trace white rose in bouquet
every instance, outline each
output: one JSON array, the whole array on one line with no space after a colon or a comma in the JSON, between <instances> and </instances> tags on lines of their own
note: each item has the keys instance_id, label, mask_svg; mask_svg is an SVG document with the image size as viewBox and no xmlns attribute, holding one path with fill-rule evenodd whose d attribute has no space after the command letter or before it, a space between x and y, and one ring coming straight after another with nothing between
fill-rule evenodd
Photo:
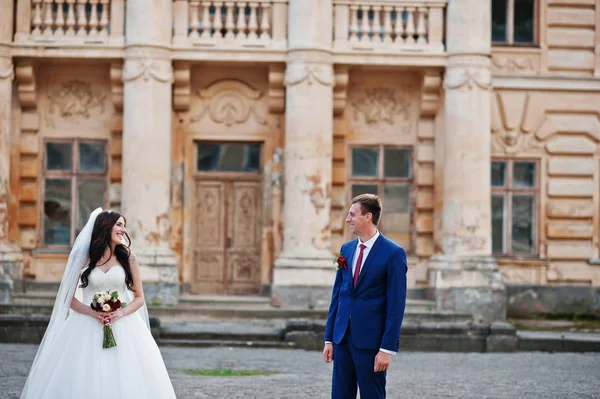
<instances>
[{"instance_id":1,"label":"white rose in bouquet","mask_svg":"<svg viewBox=\"0 0 600 399\"><path fill-rule=\"evenodd\" d=\"M105 304L102 306L102 310L106 312L109 312L111 310L111 306L109 304Z\"/></svg>"}]
</instances>

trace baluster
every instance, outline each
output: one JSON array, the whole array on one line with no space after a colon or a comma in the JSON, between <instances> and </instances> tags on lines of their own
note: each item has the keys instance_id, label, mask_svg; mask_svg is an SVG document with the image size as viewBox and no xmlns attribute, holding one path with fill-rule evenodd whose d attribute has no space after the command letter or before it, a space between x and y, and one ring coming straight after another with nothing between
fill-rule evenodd
<instances>
[{"instance_id":1,"label":"baluster","mask_svg":"<svg viewBox=\"0 0 600 399\"><path fill-rule=\"evenodd\" d=\"M213 37L218 38L223 38L222 30L223 28L222 14L222 10L223 2L221 1L215 1L214 3L215 11L213 23L213 27L214 31Z\"/></svg>"},{"instance_id":2,"label":"baluster","mask_svg":"<svg viewBox=\"0 0 600 399\"><path fill-rule=\"evenodd\" d=\"M359 29L358 22L358 14L359 6L357 5L352 5L350 6L350 10L351 22L349 32L349 42L352 43L358 43L358 33Z\"/></svg>"},{"instance_id":3,"label":"baluster","mask_svg":"<svg viewBox=\"0 0 600 399\"><path fill-rule=\"evenodd\" d=\"M261 2L261 14L260 31L261 29L260 39L264 41L269 41L271 38L270 15L270 10L271 4L268 2Z\"/></svg>"},{"instance_id":4,"label":"baluster","mask_svg":"<svg viewBox=\"0 0 600 399\"><path fill-rule=\"evenodd\" d=\"M108 26L109 22L108 21L109 12L108 7L109 0L100 0L101 5L102 7L102 11L99 25L100 27L100 36L105 37L109 36L108 35Z\"/></svg>"},{"instance_id":5,"label":"baluster","mask_svg":"<svg viewBox=\"0 0 600 399\"><path fill-rule=\"evenodd\" d=\"M371 22L369 18L369 12L372 6L368 5L361 5L362 13L362 17L360 25L360 29L361 33L359 39L361 43L366 43L371 41Z\"/></svg>"},{"instance_id":6,"label":"baluster","mask_svg":"<svg viewBox=\"0 0 600 399\"><path fill-rule=\"evenodd\" d=\"M415 7L407 7L407 14L406 37L406 42L409 44L413 44L416 42L414 38L415 32L416 34L415 27L415 23L414 19L415 15Z\"/></svg>"},{"instance_id":7,"label":"baluster","mask_svg":"<svg viewBox=\"0 0 600 399\"><path fill-rule=\"evenodd\" d=\"M396 43L405 43L404 34L405 33L404 28L403 15L405 7L397 6L396 9L396 19L394 28L395 42Z\"/></svg>"},{"instance_id":8,"label":"baluster","mask_svg":"<svg viewBox=\"0 0 600 399\"><path fill-rule=\"evenodd\" d=\"M63 5L65 2L65 0L56 0L56 7L57 7L55 23L55 30L54 35L57 36L64 36L64 31L65 21L64 16Z\"/></svg>"},{"instance_id":9,"label":"baluster","mask_svg":"<svg viewBox=\"0 0 600 399\"><path fill-rule=\"evenodd\" d=\"M380 6L374 6L372 7L373 11L373 15L372 30L373 35L372 38L372 42L376 43L380 43L382 42L381 31L382 33L381 16L381 11L382 7Z\"/></svg>"},{"instance_id":10,"label":"baluster","mask_svg":"<svg viewBox=\"0 0 600 399\"><path fill-rule=\"evenodd\" d=\"M201 30L202 28L202 33L200 37L203 39L210 39L211 37L211 33L210 12L210 8L211 2L209 1L203 1L202 4L202 25Z\"/></svg>"},{"instance_id":11,"label":"baluster","mask_svg":"<svg viewBox=\"0 0 600 399\"><path fill-rule=\"evenodd\" d=\"M258 38L257 31L258 27L257 18L257 10L258 4L255 2L250 2L250 14L248 26L249 33L248 34L248 40L255 40Z\"/></svg>"},{"instance_id":12,"label":"baluster","mask_svg":"<svg viewBox=\"0 0 600 399\"><path fill-rule=\"evenodd\" d=\"M199 9L199 1L191 1L189 5L190 19L189 25L190 27L189 38L199 38L199 32L198 32L200 25L198 13Z\"/></svg>"},{"instance_id":13,"label":"baluster","mask_svg":"<svg viewBox=\"0 0 600 399\"><path fill-rule=\"evenodd\" d=\"M34 15L32 23L33 25L32 36L37 36L41 35L41 28L42 20L41 16L42 6L42 0L34 0Z\"/></svg>"},{"instance_id":14,"label":"baluster","mask_svg":"<svg viewBox=\"0 0 600 399\"><path fill-rule=\"evenodd\" d=\"M364 41L365 31L365 21L366 19L368 23L368 6L363 5L359 5L359 12L357 12L361 15L358 19L358 32L357 34L359 43Z\"/></svg>"},{"instance_id":15,"label":"baluster","mask_svg":"<svg viewBox=\"0 0 600 399\"><path fill-rule=\"evenodd\" d=\"M66 0L68 9L67 11L66 30L66 36L71 37L75 35L75 31L74 28L76 21L75 22L74 6L75 0Z\"/></svg>"},{"instance_id":16,"label":"baluster","mask_svg":"<svg viewBox=\"0 0 600 399\"><path fill-rule=\"evenodd\" d=\"M43 8L45 15L42 35L47 36L52 36L53 34L53 23L52 6L53 0L45 0L44 2L45 4Z\"/></svg>"},{"instance_id":17,"label":"baluster","mask_svg":"<svg viewBox=\"0 0 600 399\"><path fill-rule=\"evenodd\" d=\"M82 37L87 35L87 17L85 11L85 7L88 0L77 0L77 35Z\"/></svg>"},{"instance_id":18,"label":"baluster","mask_svg":"<svg viewBox=\"0 0 600 399\"><path fill-rule=\"evenodd\" d=\"M386 43L392 43L392 32L393 34L392 25L391 15L392 7L390 6L384 6L383 9L384 17L383 15L384 20L383 33L383 42Z\"/></svg>"},{"instance_id":19,"label":"baluster","mask_svg":"<svg viewBox=\"0 0 600 399\"><path fill-rule=\"evenodd\" d=\"M423 7L419 7L417 13L418 11L418 18L417 31L416 31L418 36L417 41L418 44L426 44L427 42L427 38L426 36L427 34L426 22L425 17L427 12L428 14L428 9Z\"/></svg>"},{"instance_id":20,"label":"baluster","mask_svg":"<svg viewBox=\"0 0 600 399\"><path fill-rule=\"evenodd\" d=\"M97 36L98 32L97 28L99 23L98 20L97 8L98 0L90 0L91 12L89 22L89 31L88 35L91 36Z\"/></svg>"},{"instance_id":21,"label":"baluster","mask_svg":"<svg viewBox=\"0 0 600 399\"><path fill-rule=\"evenodd\" d=\"M247 37L246 34L246 21L245 14L246 2L242 1L238 2L238 9L237 30L236 39L244 39Z\"/></svg>"},{"instance_id":22,"label":"baluster","mask_svg":"<svg viewBox=\"0 0 600 399\"><path fill-rule=\"evenodd\" d=\"M235 34L234 32L235 28L234 13L234 9L235 3L233 2L227 2L225 3L226 11L226 15L225 28L226 32L225 37L227 39L231 39L235 38Z\"/></svg>"}]
</instances>

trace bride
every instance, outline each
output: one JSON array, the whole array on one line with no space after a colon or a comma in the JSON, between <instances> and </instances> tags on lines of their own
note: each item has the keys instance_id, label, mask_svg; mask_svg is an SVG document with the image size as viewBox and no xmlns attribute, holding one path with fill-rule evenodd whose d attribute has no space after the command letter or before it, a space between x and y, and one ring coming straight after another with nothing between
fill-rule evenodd
<instances>
[{"instance_id":1,"label":"bride","mask_svg":"<svg viewBox=\"0 0 600 399\"><path fill-rule=\"evenodd\" d=\"M175 394L160 352L150 332L139 267L136 257L129 249L130 240L125 227L125 219L119 213L98 208L94 211L73 245L57 296L49 324L32 366L20 399L63 398L175 398ZM127 302L127 306L110 313L98 312L90 307L95 293L104 290L117 291L121 300ZM103 326L105 322L111 323L116 343L115 347L103 349Z\"/></svg>"}]
</instances>

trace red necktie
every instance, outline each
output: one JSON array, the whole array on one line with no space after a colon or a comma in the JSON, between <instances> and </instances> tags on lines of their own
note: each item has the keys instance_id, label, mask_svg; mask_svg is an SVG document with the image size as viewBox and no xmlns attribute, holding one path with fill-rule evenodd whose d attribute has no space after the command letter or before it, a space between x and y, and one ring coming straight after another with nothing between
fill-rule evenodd
<instances>
[{"instance_id":1,"label":"red necktie","mask_svg":"<svg viewBox=\"0 0 600 399\"><path fill-rule=\"evenodd\" d=\"M355 269L353 281L354 287L356 286L360 272L363 256L363 252L366 247L363 243L360 246L360 250Z\"/></svg>"}]
</instances>

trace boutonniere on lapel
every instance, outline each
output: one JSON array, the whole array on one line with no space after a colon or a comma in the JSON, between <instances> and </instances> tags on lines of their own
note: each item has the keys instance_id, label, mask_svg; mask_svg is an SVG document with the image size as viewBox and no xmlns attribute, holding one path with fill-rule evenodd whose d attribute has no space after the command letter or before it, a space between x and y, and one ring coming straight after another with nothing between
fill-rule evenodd
<instances>
[{"instance_id":1,"label":"boutonniere on lapel","mask_svg":"<svg viewBox=\"0 0 600 399\"><path fill-rule=\"evenodd\" d=\"M333 262L337 269L338 269L342 268L347 269L347 259L340 253L338 257L333 260Z\"/></svg>"}]
</instances>

